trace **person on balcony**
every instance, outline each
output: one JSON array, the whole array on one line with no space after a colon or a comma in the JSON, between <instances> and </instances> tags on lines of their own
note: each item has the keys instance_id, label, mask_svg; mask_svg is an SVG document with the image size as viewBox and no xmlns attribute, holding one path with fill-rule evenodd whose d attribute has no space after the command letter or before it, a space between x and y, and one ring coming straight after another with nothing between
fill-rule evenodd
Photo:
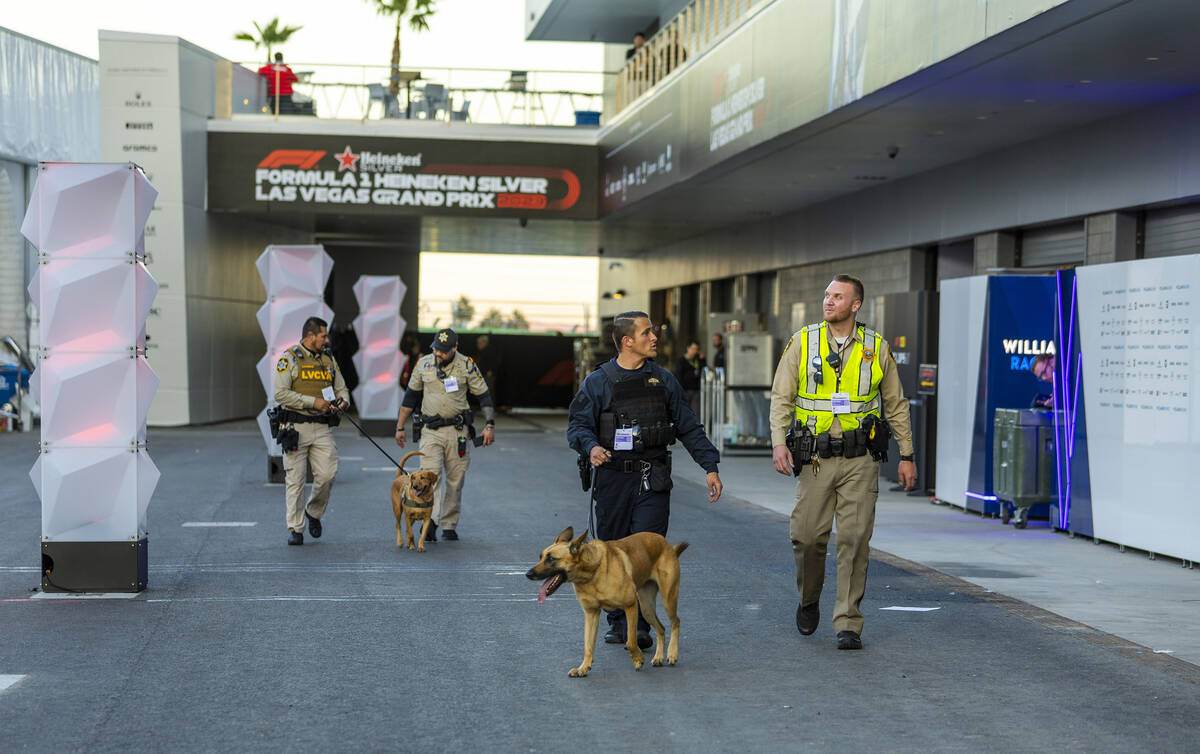
<instances>
[{"instance_id":1,"label":"person on balcony","mask_svg":"<svg viewBox=\"0 0 1200 754\"><path fill-rule=\"evenodd\" d=\"M259 68L257 72L267 80L270 107L278 113L289 113L294 111L292 99L293 95L293 85L298 79L297 75L283 61L283 54L277 51L274 55L274 64L269 63Z\"/></svg>"}]
</instances>

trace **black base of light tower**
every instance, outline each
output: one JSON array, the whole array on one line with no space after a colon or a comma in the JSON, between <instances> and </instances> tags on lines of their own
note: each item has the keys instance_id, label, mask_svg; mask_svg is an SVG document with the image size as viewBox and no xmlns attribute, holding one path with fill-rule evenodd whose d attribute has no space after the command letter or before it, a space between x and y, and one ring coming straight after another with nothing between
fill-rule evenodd
<instances>
[{"instance_id":1,"label":"black base of light tower","mask_svg":"<svg viewBox=\"0 0 1200 754\"><path fill-rule=\"evenodd\" d=\"M147 538L135 541L117 542L42 542L41 591L54 593L139 592L147 587Z\"/></svg>"}]
</instances>

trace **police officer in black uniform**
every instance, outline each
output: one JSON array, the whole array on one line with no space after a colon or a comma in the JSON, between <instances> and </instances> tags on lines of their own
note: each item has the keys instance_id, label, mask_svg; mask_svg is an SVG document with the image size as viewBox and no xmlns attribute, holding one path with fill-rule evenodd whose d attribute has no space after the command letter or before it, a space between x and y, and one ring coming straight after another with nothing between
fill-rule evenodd
<instances>
[{"instance_id":1,"label":"police officer in black uniform","mask_svg":"<svg viewBox=\"0 0 1200 754\"><path fill-rule=\"evenodd\" d=\"M646 312L633 311L620 314L614 320L613 340L619 354L586 377L570 406L567 438L570 446L593 466L597 539L615 540L643 530L667 535L671 481L671 460L667 447L678 439L707 474L706 483L711 503L719 500L723 487L717 471L720 456L687 403L676 377L651 360L657 354L657 337ZM608 611L609 630L604 637L607 643L624 644L627 636L623 610ZM639 613L636 641L643 650L652 644L648 624Z\"/></svg>"}]
</instances>

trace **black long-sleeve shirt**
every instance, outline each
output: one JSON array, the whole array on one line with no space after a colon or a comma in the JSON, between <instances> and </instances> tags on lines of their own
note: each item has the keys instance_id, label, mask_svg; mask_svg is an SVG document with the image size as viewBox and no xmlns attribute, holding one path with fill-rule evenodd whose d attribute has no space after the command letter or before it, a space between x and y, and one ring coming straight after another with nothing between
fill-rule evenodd
<instances>
[{"instance_id":1,"label":"black long-sleeve shirt","mask_svg":"<svg viewBox=\"0 0 1200 754\"><path fill-rule=\"evenodd\" d=\"M624 370L612 359L623 380L640 372L648 372L665 384L668 397L668 412L674 422L677 439L683 444L695 462L707 472L718 471L719 453L707 437L699 421L683 397L683 391L678 381L669 371L649 360L638 370ZM587 377L570 405L567 438L570 447L582 455L589 456L592 448L600 444L598 437L599 416L612 403L612 385L602 370L597 369Z\"/></svg>"}]
</instances>

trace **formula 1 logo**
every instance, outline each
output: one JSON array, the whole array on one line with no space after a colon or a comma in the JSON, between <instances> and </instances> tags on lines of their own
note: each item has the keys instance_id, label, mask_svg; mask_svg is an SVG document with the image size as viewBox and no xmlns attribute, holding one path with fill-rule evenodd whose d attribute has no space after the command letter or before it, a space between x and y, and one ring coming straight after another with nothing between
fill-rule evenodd
<instances>
[{"instance_id":1,"label":"formula 1 logo","mask_svg":"<svg viewBox=\"0 0 1200 754\"><path fill-rule=\"evenodd\" d=\"M312 168L327 153L323 150L278 149L273 151L259 163L258 167L263 169L290 167L306 170Z\"/></svg>"}]
</instances>

